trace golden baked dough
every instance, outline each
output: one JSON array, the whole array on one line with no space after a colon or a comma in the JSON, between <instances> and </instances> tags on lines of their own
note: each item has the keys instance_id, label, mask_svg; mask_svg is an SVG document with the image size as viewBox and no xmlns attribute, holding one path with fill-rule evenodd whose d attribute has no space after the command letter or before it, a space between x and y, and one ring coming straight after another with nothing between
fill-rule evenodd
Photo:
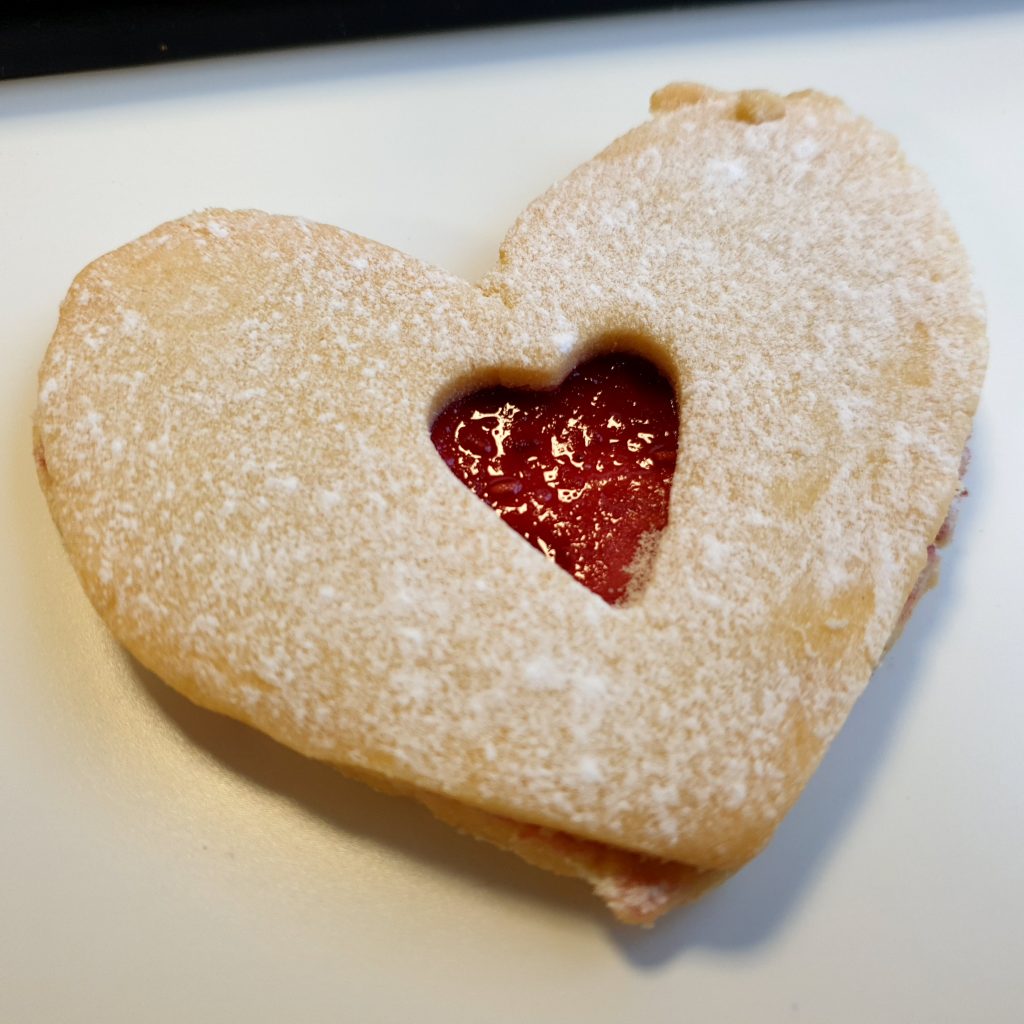
<instances>
[{"instance_id":1,"label":"golden baked dough","mask_svg":"<svg viewBox=\"0 0 1024 1024\"><path fill-rule=\"evenodd\" d=\"M908 166L894 139L821 94L726 93L679 84L654 95L653 116L529 205L502 243L499 265L478 287L338 228L254 212L206 211L166 225L89 265L73 283L41 370L35 441L43 489L86 592L117 638L143 663L196 702L248 722L303 753L421 798L441 816L550 866L590 877L621 916L643 921L741 866L761 850L804 786L883 653L952 501L987 358L982 315L960 242L921 173ZM430 444L429 423L458 392L490 383L552 385L587 355L610 344L652 357L677 386L682 421L669 521L645 586L628 604L612 608L530 547L453 477ZM674 881L673 898L631 904L610 879L641 875L660 860Z\"/></svg>"}]
</instances>

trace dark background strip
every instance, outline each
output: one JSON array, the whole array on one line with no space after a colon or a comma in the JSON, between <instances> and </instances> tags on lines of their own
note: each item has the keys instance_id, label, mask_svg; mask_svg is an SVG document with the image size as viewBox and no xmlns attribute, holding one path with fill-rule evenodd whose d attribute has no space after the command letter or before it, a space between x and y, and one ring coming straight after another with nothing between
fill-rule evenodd
<instances>
[{"instance_id":1,"label":"dark background strip","mask_svg":"<svg viewBox=\"0 0 1024 1024\"><path fill-rule=\"evenodd\" d=\"M0 16L0 78L14 78L151 63L330 42L638 10L698 5L647 0L641 3L616 0L438 0L431 2L390 2L383 0L268 0L246 3L229 0L198 3L181 0L161 3L130 2L63 4L42 2L6 4Z\"/></svg>"}]
</instances>

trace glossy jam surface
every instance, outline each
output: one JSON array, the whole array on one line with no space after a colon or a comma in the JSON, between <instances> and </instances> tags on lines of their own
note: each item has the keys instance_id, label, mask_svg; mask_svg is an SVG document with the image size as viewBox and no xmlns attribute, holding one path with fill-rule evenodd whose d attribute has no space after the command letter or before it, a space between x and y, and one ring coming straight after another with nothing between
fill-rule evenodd
<instances>
[{"instance_id":1,"label":"glossy jam surface","mask_svg":"<svg viewBox=\"0 0 1024 1024\"><path fill-rule=\"evenodd\" d=\"M620 602L641 582L654 551L657 536L667 523L670 490L677 457L678 414L673 387L650 362L636 355L610 354L582 363L555 389L543 392L492 386L453 401L440 413L431 430L432 441L451 471L528 541L610 604Z\"/></svg>"}]
</instances>

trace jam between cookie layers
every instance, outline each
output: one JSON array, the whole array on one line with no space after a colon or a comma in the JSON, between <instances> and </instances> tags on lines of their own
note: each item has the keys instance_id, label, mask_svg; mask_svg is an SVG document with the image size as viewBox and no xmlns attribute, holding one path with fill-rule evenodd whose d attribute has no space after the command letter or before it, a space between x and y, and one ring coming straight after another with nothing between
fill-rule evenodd
<instances>
[{"instance_id":1,"label":"jam between cookie layers","mask_svg":"<svg viewBox=\"0 0 1024 1024\"><path fill-rule=\"evenodd\" d=\"M431 433L434 446L454 474L536 548L612 605L626 600L642 582L668 518L669 498L678 449L678 410L672 386L651 362L637 355L617 353L598 356L576 367L556 389L541 391L495 386L455 399L436 418Z\"/></svg>"}]
</instances>

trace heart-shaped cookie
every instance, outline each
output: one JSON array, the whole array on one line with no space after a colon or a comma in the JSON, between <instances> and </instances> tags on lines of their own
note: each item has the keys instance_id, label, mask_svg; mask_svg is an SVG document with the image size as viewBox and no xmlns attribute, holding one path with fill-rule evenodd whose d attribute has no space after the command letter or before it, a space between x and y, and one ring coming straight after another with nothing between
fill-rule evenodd
<instances>
[{"instance_id":1,"label":"heart-shaped cookie","mask_svg":"<svg viewBox=\"0 0 1024 1024\"><path fill-rule=\"evenodd\" d=\"M952 501L985 365L984 327L962 248L931 190L891 138L820 94L724 93L677 85L654 96L653 116L530 205L505 239L498 266L478 287L338 228L253 212L208 212L166 225L90 265L73 283L41 371L35 445L43 488L83 586L115 636L142 662L195 701L253 724L293 748L393 790L415 794L444 818L554 869L587 876L621 917L644 922L737 869L761 849L810 776L890 640ZM669 378L679 398L679 450L666 525L641 590L619 606L607 603L527 544L452 474L431 443L431 424L453 398L484 386L552 388L587 358L612 349L648 356Z\"/></svg>"}]
</instances>

